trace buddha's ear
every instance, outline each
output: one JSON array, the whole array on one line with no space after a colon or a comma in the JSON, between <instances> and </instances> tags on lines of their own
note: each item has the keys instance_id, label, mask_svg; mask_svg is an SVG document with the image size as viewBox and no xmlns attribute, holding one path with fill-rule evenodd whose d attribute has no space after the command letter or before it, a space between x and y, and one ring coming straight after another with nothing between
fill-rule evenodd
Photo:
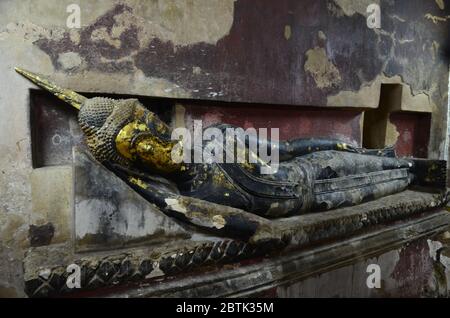
<instances>
[{"instance_id":1,"label":"buddha's ear","mask_svg":"<svg viewBox=\"0 0 450 318\"><path fill-rule=\"evenodd\" d=\"M20 74L28 79L34 83L38 86L50 92L62 100L66 102L75 108L79 110L84 102L88 99L87 98L71 90L62 88L42 76L17 67L14 69Z\"/></svg>"}]
</instances>

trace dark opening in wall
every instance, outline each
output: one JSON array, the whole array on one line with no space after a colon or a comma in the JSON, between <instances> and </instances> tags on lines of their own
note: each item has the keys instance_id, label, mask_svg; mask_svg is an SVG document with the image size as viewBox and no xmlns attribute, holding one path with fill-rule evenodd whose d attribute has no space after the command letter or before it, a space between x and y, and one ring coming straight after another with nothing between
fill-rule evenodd
<instances>
[{"instance_id":1,"label":"dark opening in wall","mask_svg":"<svg viewBox=\"0 0 450 318\"><path fill-rule=\"evenodd\" d=\"M373 149L382 148L386 146L386 141L388 138L387 133L389 114L395 109L397 104L401 103L402 87L400 84L381 84L379 105L377 109L368 110L364 114L363 141L363 147Z\"/></svg>"},{"instance_id":2,"label":"dark opening in wall","mask_svg":"<svg viewBox=\"0 0 450 318\"><path fill-rule=\"evenodd\" d=\"M32 89L30 92L30 111L32 160L33 168L48 166L71 164L72 160L72 147L81 143L83 139L82 133L78 125L77 116L77 111L48 92L41 90ZM174 101L169 99L115 94L102 94L82 93L85 97L103 96L118 99L137 98L144 105L159 115L161 119L170 124Z\"/></svg>"},{"instance_id":3,"label":"dark opening in wall","mask_svg":"<svg viewBox=\"0 0 450 318\"><path fill-rule=\"evenodd\" d=\"M379 106L377 109L369 110L364 113L363 144L364 148L382 148L388 146L394 146L398 156L411 156L421 158L426 158L428 154L428 146L430 134L431 120L431 113L422 112L402 111L402 94L403 86L400 84L382 84L381 88Z\"/></svg>"},{"instance_id":4,"label":"dark opening in wall","mask_svg":"<svg viewBox=\"0 0 450 318\"><path fill-rule=\"evenodd\" d=\"M76 129L76 111L47 92L39 90L30 90L30 113L31 135L32 157L33 168L37 168L45 166L62 165L71 162L72 156L72 146L79 133Z\"/></svg>"}]
</instances>

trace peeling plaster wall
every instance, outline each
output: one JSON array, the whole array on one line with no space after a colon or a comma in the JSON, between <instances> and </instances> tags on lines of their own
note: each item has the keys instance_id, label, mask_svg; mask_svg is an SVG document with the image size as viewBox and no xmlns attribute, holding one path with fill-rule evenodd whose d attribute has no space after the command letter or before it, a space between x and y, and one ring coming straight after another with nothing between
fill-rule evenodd
<instances>
[{"instance_id":1,"label":"peeling plaster wall","mask_svg":"<svg viewBox=\"0 0 450 318\"><path fill-rule=\"evenodd\" d=\"M205 1L101 1L95 5L81 0L82 28L69 30L65 26L65 6L70 2L62 0L56 4L48 0L37 3L28 1L16 8L11 0L0 3L5 20L0 30L0 40L19 38L29 44L47 62L37 71L52 75L58 82L82 91L112 91L120 93L258 103L377 108L381 84L395 81L409 89L411 100L404 100L405 108L416 110L425 108L433 110L429 156L442 158L445 151L448 48L449 39L447 21L449 6L443 1L394 1L390 0L378 1L330 0L324 1L262 0L255 3L249 0ZM381 29L369 29L366 22L366 7L372 3L379 3L381 10ZM24 67L35 68L31 58L22 63Z\"/></svg>"},{"instance_id":2,"label":"peeling plaster wall","mask_svg":"<svg viewBox=\"0 0 450 318\"><path fill-rule=\"evenodd\" d=\"M71 207L65 195L57 205L61 211L48 211L45 204L37 204L44 195L36 189L41 183L52 184L43 174L32 172L28 90L34 86L13 72L14 65L47 75L60 84L79 91L129 94L228 101L318 106L376 107L379 96L379 84L393 80L410 88L411 96L421 96L433 112L430 151L431 157L442 157L446 129L448 69L445 53L448 45L447 17L449 1L382 1L382 30L367 29L362 1L268 0L253 1L245 0L157 0L93 1L54 0L22 1L2 0L0 4L0 128L1 140L0 177L0 296L23 296L22 260L24 251L30 246L30 225L46 226L45 220L54 217L55 239L63 240L71 235L70 228L58 227L61 217L70 215ZM66 26L66 6L72 3L80 3L82 28L69 30ZM70 173L61 167L68 181L60 180L62 192L70 188ZM251 124L254 119L249 111L246 118ZM183 112L178 106L178 125ZM287 115L285 123L296 124Z\"/></svg>"},{"instance_id":3,"label":"peeling plaster wall","mask_svg":"<svg viewBox=\"0 0 450 318\"><path fill-rule=\"evenodd\" d=\"M443 247L444 240L441 235L432 239L421 239L399 248L368 259L315 276L310 277L299 282L285 284L274 289L271 296L284 297L355 297L359 298L372 297L448 297L449 271L447 258L442 257L443 251L448 251L448 247ZM367 288L367 280L373 270L368 272L369 265L379 265L380 288Z\"/></svg>"},{"instance_id":4,"label":"peeling plaster wall","mask_svg":"<svg viewBox=\"0 0 450 318\"><path fill-rule=\"evenodd\" d=\"M306 52L306 60L304 68L306 73L309 73L313 78L315 82L317 87L321 89L339 85L341 80L341 77L338 70L334 64L328 59L325 49L317 47Z\"/></svg>"}]
</instances>

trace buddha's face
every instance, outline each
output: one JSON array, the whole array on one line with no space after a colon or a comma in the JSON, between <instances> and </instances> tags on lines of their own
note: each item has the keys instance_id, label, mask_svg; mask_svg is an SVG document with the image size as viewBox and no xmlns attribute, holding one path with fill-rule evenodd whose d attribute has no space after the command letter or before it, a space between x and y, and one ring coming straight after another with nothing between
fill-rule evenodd
<instances>
[{"instance_id":1,"label":"buddha's face","mask_svg":"<svg viewBox=\"0 0 450 318\"><path fill-rule=\"evenodd\" d=\"M171 157L173 148L176 142L172 141L169 127L152 112L147 109L136 99L120 100L115 100L100 98L93 98L84 104L80 111L79 119L80 125L87 136L87 143L94 155L99 159L110 160L124 164L131 165L135 163L143 164L151 170L161 173L169 173L177 170L181 167L172 161ZM100 114L100 118L92 119Z\"/></svg>"},{"instance_id":2,"label":"buddha's face","mask_svg":"<svg viewBox=\"0 0 450 318\"><path fill-rule=\"evenodd\" d=\"M161 172L172 172L178 169L179 165L175 164L171 159L171 155L175 142L170 140L170 130L168 126L159 119L157 115L146 109L139 103L135 107L134 119L128 123L120 130L115 139L116 149L122 156L133 162L139 161L154 170Z\"/></svg>"}]
</instances>

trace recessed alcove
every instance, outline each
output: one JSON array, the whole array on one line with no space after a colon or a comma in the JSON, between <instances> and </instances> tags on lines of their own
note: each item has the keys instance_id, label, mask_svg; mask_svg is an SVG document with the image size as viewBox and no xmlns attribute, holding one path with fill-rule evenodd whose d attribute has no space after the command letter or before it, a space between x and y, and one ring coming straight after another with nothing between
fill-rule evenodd
<instances>
[{"instance_id":1,"label":"recessed alcove","mask_svg":"<svg viewBox=\"0 0 450 318\"><path fill-rule=\"evenodd\" d=\"M362 141L361 138L361 123L362 113L360 110L354 109L331 107L316 107L296 105L279 105L244 103L229 103L205 101L200 102L196 101L188 100L183 105L186 115L186 122L190 125L193 119L202 120L205 127L212 124L222 122L246 129L250 127L257 128L278 128L281 141L298 138L333 138L342 140L346 142L360 146Z\"/></svg>"},{"instance_id":2,"label":"recessed alcove","mask_svg":"<svg viewBox=\"0 0 450 318\"><path fill-rule=\"evenodd\" d=\"M412 98L407 89L401 84L381 84L379 104L378 108L364 111L363 146L366 148L382 148L388 146L394 146L397 155L402 157L406 156L411 157L424 158L428 158L428 147L430 135L431 119L431 112L427 103L423 103L414 111L413 105L410 105Z\"/></svg>"},{"instance_id":3,"label":"recessed alcove","mask_svg":"<svg viewBox=\"0 0 450 318\"><path fill-rule=\"evenodd\" d=\"M83 136L78 124L77 117L77 111L51 94L42 90L30 89L30 123L32 150L32 158L33 168L38 168L46 166L54 166L72 164L72 147L82 143ZM165 122L170 123L174 102L173 100L165 98L155 98L143 96L128 95L122 94L80 93L87 97L106 97L120 99L137 98L147 107L156 113Z\"/></svg>"},{"instance_id":4,"label":"recessed alcove","mask_svg":"<svg viewBox=\"0 0 450 318\"><path fill-rule=\"evenodd\" d=\"M185 100L120 94L82 93L88 97L100 96L114 98L136 98L159 115L162 120L173 125L181 120L186 125L191 125L194 120L202 120L204 127L220 122L226 123L245 128L280 128L280 139L317 137L334 138L367 148L382 148L393 144L399 156L427 157L431 120L431 113L425 111L415 112L408 110L402 110L402 94L403 88L401 84L381 84L379 108L369 110L326 107L314 107L222 102L198 100ZM70 164L72 160L72 147L82 143L82 133L78 127L76 111L49 93L42 90L30 89L30 114L33 168ZM183 109L182 118L179 118L179 108L176 104Z\"/></svg>"},{"instance_id":5,"label":"recessed alcove","mask_svg":"<svg viewBox=\"0 0 450 318\"><path fill-rule=\"evenodd\" d=\"M182 122L186 125L191 125L193 120L202 120L204 127L220 122L231 124L246 129L250 127L259 128L279 128L281 140L299 138L318 137L339 139L360 146L361 142L361 124L362 114L361 110L343 109L328 107L315 107L259 104L206 101L202 100L185 100L121 94L87 93L81 93L88 97L108 97L118 99L137 98L142 104L156 113L164 121L170 125L175 125L178 113L176 105L183 107ZM30 116L33 168L72 164L72 147L82 144L82 134L77 121L77 111L51 94L42 90L30 89Z\"/></svg>"}]
</instances>

